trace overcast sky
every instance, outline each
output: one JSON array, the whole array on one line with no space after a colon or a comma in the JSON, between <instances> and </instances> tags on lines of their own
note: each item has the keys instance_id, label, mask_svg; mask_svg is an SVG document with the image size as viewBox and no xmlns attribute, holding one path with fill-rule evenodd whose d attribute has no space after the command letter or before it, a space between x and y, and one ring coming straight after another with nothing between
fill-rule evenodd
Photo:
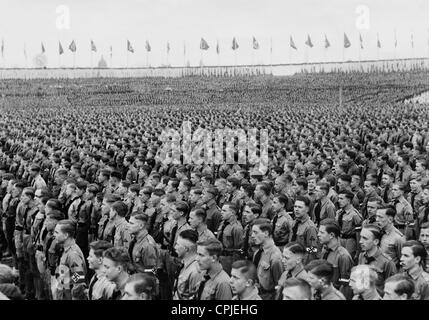
<instances>
[{"instance_id":1,"label":"overcast sky","mask_svg":"<svg viewBox=\"0 0 429 320\"><path fill-rule=\"evenodd\" d=\"M178 66L189 60L192 65L198 65L201 58L208 65L224 64L278 63L351 60L384 58L429 57L429 0L373 0L369 1L341 0L301 0L297 1L277 0L110 0L0 0L0 37L4 39L4 58L0 61L0 66L34 66L33 58L41 52L41 41L45 44L48 67L73 66L73 55L67 47L74 38L77 46L76 65L84 67L91 65L90 40L94 40L98 51L91 56L94 66L103 54L110 66L123 67L127 64L126 40L130 41L136 52L128 54L128 66L145 66L147 60L154 66L167 63L166 43L170 43L169 63ZM57 20L63 16L55 11L59 5L68 6L70 15L70 29L57 29ZM357 22L365 20L364 16L355 11L361 5L369 7L369 29L358 29ZM199 47L201 37L207 40L210 50L202 52ZM343 35L346 31L352 46L347 49L343 49ZM234 52L231 48L232 39L235 35L240 48ZM258 39L260 50L252 50L252 36ZM308 33L315 47L310 49L304 44ZM58 40L62 43L65 51L60 60L58 53ZM292 35L298 51L289 48L289 38ZM152 50L148 57L145 50L145 40L150 42ZM325 33L331 45L328 49L323 48ZM359 33L362 33L364 50L359 50ZM396 28L398 47L394 48L394 32ZM383 48L377 50L377 32ZM216 41L219 41L220 55L216 54ZM414 50L411 46L411 34L414 34ZM112 44L113 56L111 61L109 49ZM24 45L28 56L27 62L24 55ZM270 39L274 51L270 55ZM186 42L186 58L184 54L184 42Z\"/></svg>"}]
</instances>

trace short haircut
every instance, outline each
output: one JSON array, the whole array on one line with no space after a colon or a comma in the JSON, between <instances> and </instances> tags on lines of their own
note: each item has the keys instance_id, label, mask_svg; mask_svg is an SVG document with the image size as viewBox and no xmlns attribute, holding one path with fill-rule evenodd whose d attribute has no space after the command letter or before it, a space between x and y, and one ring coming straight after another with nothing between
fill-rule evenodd
<instances>
[{"instance_id":1,"label":"short haircut","mask_svg":"<svg viewBox=\"0 0 429 320\"><path fill-rule=\"evenodd\" d=\"M314 260L305 266L305 270L306 270L312 273L319 278L323 278L329 285L332 281L332 280L334 273L334 269L332 264L322 259L318 259L320 260Z\"/></svg>"},{"instance_id":2,"label":"short haircut","mask_svg":"<svg viewBox=\"0 0 429 320\"><path fill-rule=\"evenodd\" d=\"M192 212L198 217L202 219L203 222L205 222L207 217L207 214L205 210L201 208L197 208L193 210L190 211Z\"/></svg>"},{"instance_id":3,"label":"short haircut","mask_svg":"<svg viewBox=\"0 0 429 320\"><path fill-rule=\"evenodd\" d=\"M295 202L300 201L304 203L306 207L308 207L309 208L311 204L311 200L307 197L303 196L298 196L297 198L296 196Z\"/></svg>"},{"instance_id":4,"label":"short haircut","mask_svg":"<svg viewBox=\"0 0 429 320\"><path fill-rule=\"evenodd\" d=\"M238 209L237 205L231 202L227 202L222 206L228 206L234 213L236 216L238 213Z\"/></svg>"},{"instance_id":5,"label":"short haircut","mask_svg":"<svg viewBox=\"0 0 429 320\"><path fill-rule=\"evenodd\" d=\"M284 282L282 287L285 288L297 287L301 289L308 300L311 300L312 296L312 292L310 284L306 281L304 280L299 278L295 278L291 277Z\"/></svg>"},{"instance_id":6,"label":"short haircut","mask_svg":"<svg viewBox=\"0 0 429 320\"><path fill-rule=\"evenodd\" d=\"M124 202L120 201L115 201L111 207L120 217L124 217L127 215L128 211L128 207Z\"/></svg>"},{"instance_id":7,"label":"short haircut","mask_svg":"<svg viewBox=\"0 0 429 320\"><path fill-rule=\"evenodd\" d=\"M125 271L128 271L130 264L130 259L128 251L125 247L112 247L106 250L105 250L103 254L103 258L106 258L114 262L117 267L119 265L123 267Z\"/></svg>"},{"instance_id":8,"label":"short haircut","mask_svg":"<svg viewBox=\"0 0 429 320\"><path fill-rule=\"evenodd\" d=\"M250 208L250 211L254 214L255 214L259 217L261 215L262 211L262 209L260 205L256 204L247 204L246 206Z\"/></svg>"},{"instance_id":9,"label":"short haircut","mask_svg":"<svg viewBox=\"0 0 429 320\"><path fill-rule=\"evenodd\" d=\"M300 255L303 256L306 254L306 250L304 246L301 244L297 242L290 242L283 248L286 249L287 249L294 254Z\"/></svg>"},{"instance_id":10,"label":"short haircut","mask_svg":"<svg viewBox=\"0 0 429 320\"><path fill-rule=\"evenodd\" d=\"M429 229L429 222L425 222L421 225L420 229L422 230L423 229Z\"/></svg>"},{"instance_id":11,"label":"short haircut","mask_svg":"<svg viewBox=\"0 0 429 320\"><path fill-rule=\"evenodd\" d=\"M345 195L345 197L351 201L353 200L354 196L353 192L352 192L348 190L342 190L344 191L340 191L339 194L340 196L341 194Z\"/></svg>"},{"instance_id":12,"label":"short haircut","mask_svg":"<svg viewBox=\"0 0 429 320\"><path fill-rule=\"evenodd\" d=\"M324 191L326 195L329 193L330 185L327 183L323 182L319 182L317 185L320 189Z\"/></svg>"},{"instance_id":13,"label":"short haircut","mask_svg":"<svg viewBox=\"0 0 429 320\"><path fill-rule=\"evenodd\" d=\"M376 209L379 210L385 210L385 214L388 216L392 217L393 219L396 215L396 208L392 205L384 205L386 206L381 206L383 207Z\"/></svg>"},{"instance_id":14,"label":"short haircut","mask_svg":"<svg viewBox=\"0 0 429 320\"><path fill-rule=\"evenodd\" d=\"M76 232L76 224L73 220L65 219L64 220L60 220L57 224L57 226L60 226L60 228L63 233L67 233L71 238L75 238Z\"/></svg>"},{"instance_id":15,"label":"short haircut","mask_svg":"<svg viewBox=\"0 0 429 320\"><path fill-rule=\"evenodd\" d=\"M184 201L176 201L174 204L174 205L177 210L177 211L181 212L183 216L187 216L189 212L189 205Z\"/></svg>"},{"instance_id":16,"label":"short haircut","mask_svg":"<svg viewBox=\"0 0 429 320\"><path fill-rule=\"evenodd\" d=\"M32 199L34 199L35 193L35 192L34 188L26 187L28 188L24 188L23 190L23 194L31 198Z\"/></svg>"},{"instance_id":17,"label":"short haircut","mask_svg":"<svg viewBox=\"0 0 429 320\"><path fill-rule=\"evenodd\" d=\"M122 174L118 171L114 171L110 174L110 178L114 178L118 180L121 180L122 178Z\"/></svg>"},{"instance_id":18,"label":"short haircut","mask_svg":"<svg viewBox=\"0 0 429 320\"><path fill-rule=\"evenodd\" d=\"M128 278L128 279L126 283L129 284L134 284L134 290L137 295L139 295L143 293L147 294L150 298L158 292L157 284L158 286L156 277L152 274L148 273L137 273L132 275Z\"/></svg>"},{"instance_id":19,"label":"short haircut","mask_svg":"<svg viewBox=\"0 0 429 320\"><path fill-rule=\"evenodd\" d=\"M92 249L94 253L94 255L100 258L103 256L104 251L105 251L108 249L113 247L113 245L109 242L102 240L97 240L99 241L94 241L89 244L90 249Z\"/></svg>"},{"instance_id":20,"label":"short haircut","mask_svg":"<svg viewBox=\"0 0 429 320\"><path fill-rule=\"evenodd\" d=\"M179 237L180 237L193 243L194 244L196 244L198 241L198 232L194 230L190 229L186 230L185 230L181 232L180 231Z\"/></svg>"},{"instance_id":21,"label":"short haircut","mask_svg":"<svg viewBox=\"0 0 429 320\"><path fill-rule=\"evenodd\" d=\"M148 215L144 213L141 213L133 215L131 217L137 220L144 222L146 224L148 223L149 219Z\"/></svg>"},{"instance_id":22,"label":"short haircut","mask_svg":"<svg viewBox=\"0 0 429 320\"><path fill-rule=\"evenodd\" d=\"M262 190L265 195L268 196L270 195L271 189L269 185L269 184L262 182L263 183L258 183L257 186L261 190Z\"/></svg>"},{"instance_id":23,"label":"short haircut","mask_svg":"<svg viewBox=\"0 0 429 320\"><path fill-rule=\"evenodd\" d=\"M333 233L336 238L340 237L341 229L335 219L326 219L322 221L321 220L320 226L324 226L328 234Z\"/></svg>"},{"instance_id":24,"label":"short haircut","mask_svg":"<svg viewBox=\"0 0 429 320\"><path fill-rule=\"evenodd\" d=\"M211 238L206 240L197 242L197 245L200 246L204 247L210 256L214 256L215 254L218 258L220 256L223 250L223 248L222 243L218 240L214 238Z\"/></svg>"},{"instance_id":25,"label":"short haircut","mask_svg":"<svg viewBox=\"0 0 429 320\"><path fill-rule=\"evenodd\" d=\"M259 229L263 232L268 232L268 235L272 236L273 229L272 224L270 220L265 218L259 218L254 221L253 226L258 226Z\"/></svg>"},{"instance_id":26,"label":"short haircut","mask_svg":"<svg viewBox=\"0 0 429 320\"><path fill-rule=\"evenodd\" d=\"M296 184L303 187L304 190L307 190L308 186L308 182L307 179L303 178L297 178L296 180Z\"/></svg>"},{"instance_id":27,"label":"short haircut","mask_svg":"<svg viewBox=\"0 0 429 320\"><path fill-rule=\"evenodd\" d=\"M164 195L165 195L165 191L162 189L156 189L151 193L156 196L161 197Z\"/></svg>"},{"instance_id":28,"label":"short haircut","mask_svg":"<svg viewBox=\"0 0 429 320\"><path fill-rule=\"evenodd\" d=\"M251 280L255 283L257 282L258 278L255 265L254 265L252 261L248 260L237 260L239 261L235 261L232 265L232 269L238 269L243 276L244 276L246 280Z\"/></svg>"},{"instance_id":29,"label":"short haircut","mask_svg":"<svg viewBox=\"0 0 429 320\"><path fill-rule=\"evenodd\" d=\"M369 225L365 225L362 229L366 229L370 231L373 235L374 239L379 239L377 240L381 241L382 233L382 232L379 226L375 224L367 224Z\"/></svg>"},{"instance_id":30,"label":"short haircut","mask_svg":"<svg viewBox=\"0 0 429 320\"><path fill-rule=\"evenodd\" d=\"M407 297L407 299L411 299L411 298L415 291L415 286L413 281L409 276L402 274L395 274L385 280L385 284L389 282L394 282L396 283L396 287L394 291L397 295L401 296L405 293Z\"/></svg>"},{"instance_id":31,"label":"short haircut","mask_svg":"<svg viewBox=\"0 0 429 320\"><path fill-rule=\"evenodd\" d=\"M424 268L422 269L426 270L426 264L427 252L424 246L421 242L414 240L408 240L410 241L406 241L401 248L410 247L411 249L414 257L419 257L421 258L420 265Z\"/></svg>"},{"instance_id":32,"label":"short haircut","mask_svg":"<svg viewBox=\"0 0 429 320\"><path fill-rule=\"evenodd\" d=\"M283 194L278 194L273 197L276 198L277 198L279 202L280 203L286 207L288 203L289 200L287 196Z\"/></svg>"}]
</instances>

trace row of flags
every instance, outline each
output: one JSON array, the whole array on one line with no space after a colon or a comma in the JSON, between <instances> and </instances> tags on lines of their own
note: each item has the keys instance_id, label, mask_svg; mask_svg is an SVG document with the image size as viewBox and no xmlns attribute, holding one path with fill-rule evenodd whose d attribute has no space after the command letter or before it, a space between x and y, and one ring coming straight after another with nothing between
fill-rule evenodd
<instances>
[{"instance_id":1,"label":"row of flags","mask_svg":"<svg viewBox=\"0 0 429 320\"><path fill-rule=\"evenodd\" d=\"M200 43L200 49L205 51L209 50L210 46L207 41L203 38L201 38ZM348 48L352 46L351 42L345 32L344 34L343 44L344 48ZM255 50L260 50L260 45L256 38L253 35L252 42L252 48ZM314 48L314 45L309 34L308 33L306 41L303 43L310 48ZM292 49L298 50L298 46L296 44L291 34L289 41L289 44ZM237 39L233 37L231 49L235 51L235 50L239 49L239 45ZM77 50L76 42L73 40L70 44L68 48L71 52L75 53ZM330 48L331 44L325 33L324 38L324 48ZM127 40L127 51L133 53L135 52L134 48L129 40ZM93 40L90 41L91 52L97 52L97 48ZM361 34L359 34L359 45L360 49L364 49L363 43L363 39ZM145 48L147 52L151 52L152 48L149 42L150 41L146 41ZM59 45L58 49L60 55L64 54L64 48L59 40ZM4 41L2 38L1 46L1 50L2 58L4 55ZM377 32L377 47L380 48L382 47L380 39ZM218 40L216 46L216 51L218 55L220 52L220 48ZM414 48L414 38L412 33L411 36L411 47ZM42 41L41 46L41 52L45 54L45 47ZM396 48L398 44L395 31L394 47ZM170 51L170 45L167 41L167 55ZM112 46L110 46L110 55L112 55ZM184 53L186 53L186 46L184 46ZM24 46L24 53L26 57L26 50ZM272 49L272 43L271 45L271 51ZM429 46L429 39L428 44Z\"/></svg>"}]
</instances>

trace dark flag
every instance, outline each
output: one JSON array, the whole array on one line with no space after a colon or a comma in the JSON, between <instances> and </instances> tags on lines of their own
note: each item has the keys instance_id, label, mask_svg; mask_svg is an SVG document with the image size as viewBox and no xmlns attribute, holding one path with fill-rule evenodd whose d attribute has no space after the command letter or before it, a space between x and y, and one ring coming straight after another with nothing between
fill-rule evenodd
<instances>
[{"instance_id":1,"label":"dark flag","mask_svg":"<svg viewBox=\"0 0 429 320\"><path fill-rule=\"evenodd\" d=\"M76 52L76 45L74 39L69 46L69 50L73 52Z\"/></svg>"},{"instance_id":2,"label":"dark flag","mask_svg":"<svg viewBox=\"0 0 429 320\"><path fill-rule=\"evenodd\" d=\"M330 43L327 38L327 37L325 33L325 48L326 48L330 47Z\"/></svg>"},{"instance_id":3,"label":"dark flag","mask_svg":"<svg viewBox=\"0 0 429 320\"><path fill-rule=\"evenodd\" d=\"M134 53L134 50L129 40L127 40L127 50L132 53Z\"/></svg>"},{"instance_id":4,"label":"dark flag","mask_svg":"<svg viewBox=\"0 0 429 320\"><path fill-rule=\"evenodd\" d=\"M42 41L41 46L42 54L45 53L45 48Z\"/></svg>"},{"instance_id":5,"label":"dark flag","mask_svg":"<svg viewBox=\"0 0 429 320\"><path fill-rule=\"evenodd\" d=\"M235 36L233 39L232 46L232 50L235 50L239 48L239 46L237 42Z\"/></svg>"},{"instance_id":6,"label":"dark flag","mask_svg":"<svg viewBox=\"0 0 429 320\"><path fill-rule=\"evenodd\" d=\"M209 48L209 46L207 42L202 38L201 37L200 45L200 49L203 50L208 50Z\"/></svg>"},{"instance_id":7,"label":"dark flag","mask_svg":"<svg viewBox=\"0 0 429 320\"><path fill-rule=\"evenodd\" d=\"M146 42L145 47L147 52L150 52L151 51L151 47L149 42L146 40Z\"/></svg>"},{"instance_id":8,"label":"dark flag","mask_svg":"<svg viewBox=\"0 0 429 320\"><path fill-rule=\"evenodd\" d=\"M63 48L61 44L61 42L59 42L59 55L62 55L64 52Z\"/></svg>"},{"instance_id":9,"label":"dark flag","mask_svg":"<svg viewBox=\"0 0 429 320\"><path fill-rule=\"evenodd\" d=\"M253 49L258 50L259 48L259 44L257 40L256 41L255 37L253 37Z\"/></svg>"},{"instance_id":10,"label":"dark flag","mask_svg":"<svg viewBox=\"0 0 429 320\"><path fill-rule=\"evenodd\" d=\"M313 47L313 46L310 36L308 35L307 39L305 43L305 44L311 48Z\"/></svg>"},{"instance_id":11,"label":"dark flag","mask_svg":"<svg viewBox=\"0 0 429 320\"><path fill-rule=\"evenodd\" d=\"M345 32L344 35L344 48L348 48L352 45L351 44Z\"/></svg>"},{"instance_id":12,"label":"dark flag","mask_svg":"<svg viewBox=\"0 0 429 320\"><path fill-rule=\"evenodd\" d=\"M297 50L297 47L296 47L294 42L292 36L290 36L290 47L291 47L296 50Z\"/></svg>"},{"instance_id":13,"label":"dark flag","mask_svg":"<svg viewBox=\"0 0 429 320\"><path fill-rule=\"evenodd\" d=\"M91 41L91 51L92 51L96 52L97 50L94 42L93 41L92 39Z\"/></svg>"}]
</instances>

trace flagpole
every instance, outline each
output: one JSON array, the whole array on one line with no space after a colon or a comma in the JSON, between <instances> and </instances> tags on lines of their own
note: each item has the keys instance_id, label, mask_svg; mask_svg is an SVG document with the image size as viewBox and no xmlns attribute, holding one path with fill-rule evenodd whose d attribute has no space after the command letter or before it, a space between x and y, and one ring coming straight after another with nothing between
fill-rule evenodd
<instances>
[{"instance_id":1,"label":"flagpole","mask_svg":"<svg viewBox=\"0 0 429 320\"><path fill-rule=\"evenodd\" d=\"M273 49L272 44L272 36L270 39L270 72L272 76L273 72L271 71L273 71L272 58L272 53Z\"/></svg>"},{"instance_id":2,"label":"flagpole","mask_svg":"<svg viewBox=\"0 0 429 320\"><path fill-rule=\"evenodd\" d=\"M93 52L91 47L91 59L90 64L91 64L90 68L93 68Z\"/></svg>"},{"instance_id":3,"label":"flagpole","mask_svg":"<svg viewBox=\"0 0 429 320\"><path fill-rule=\"evenodd\" d=\"M73 56L73 68L75 68L75 61L76 55L76 51L74 51Z\"/></svg>"}]
</instances>

